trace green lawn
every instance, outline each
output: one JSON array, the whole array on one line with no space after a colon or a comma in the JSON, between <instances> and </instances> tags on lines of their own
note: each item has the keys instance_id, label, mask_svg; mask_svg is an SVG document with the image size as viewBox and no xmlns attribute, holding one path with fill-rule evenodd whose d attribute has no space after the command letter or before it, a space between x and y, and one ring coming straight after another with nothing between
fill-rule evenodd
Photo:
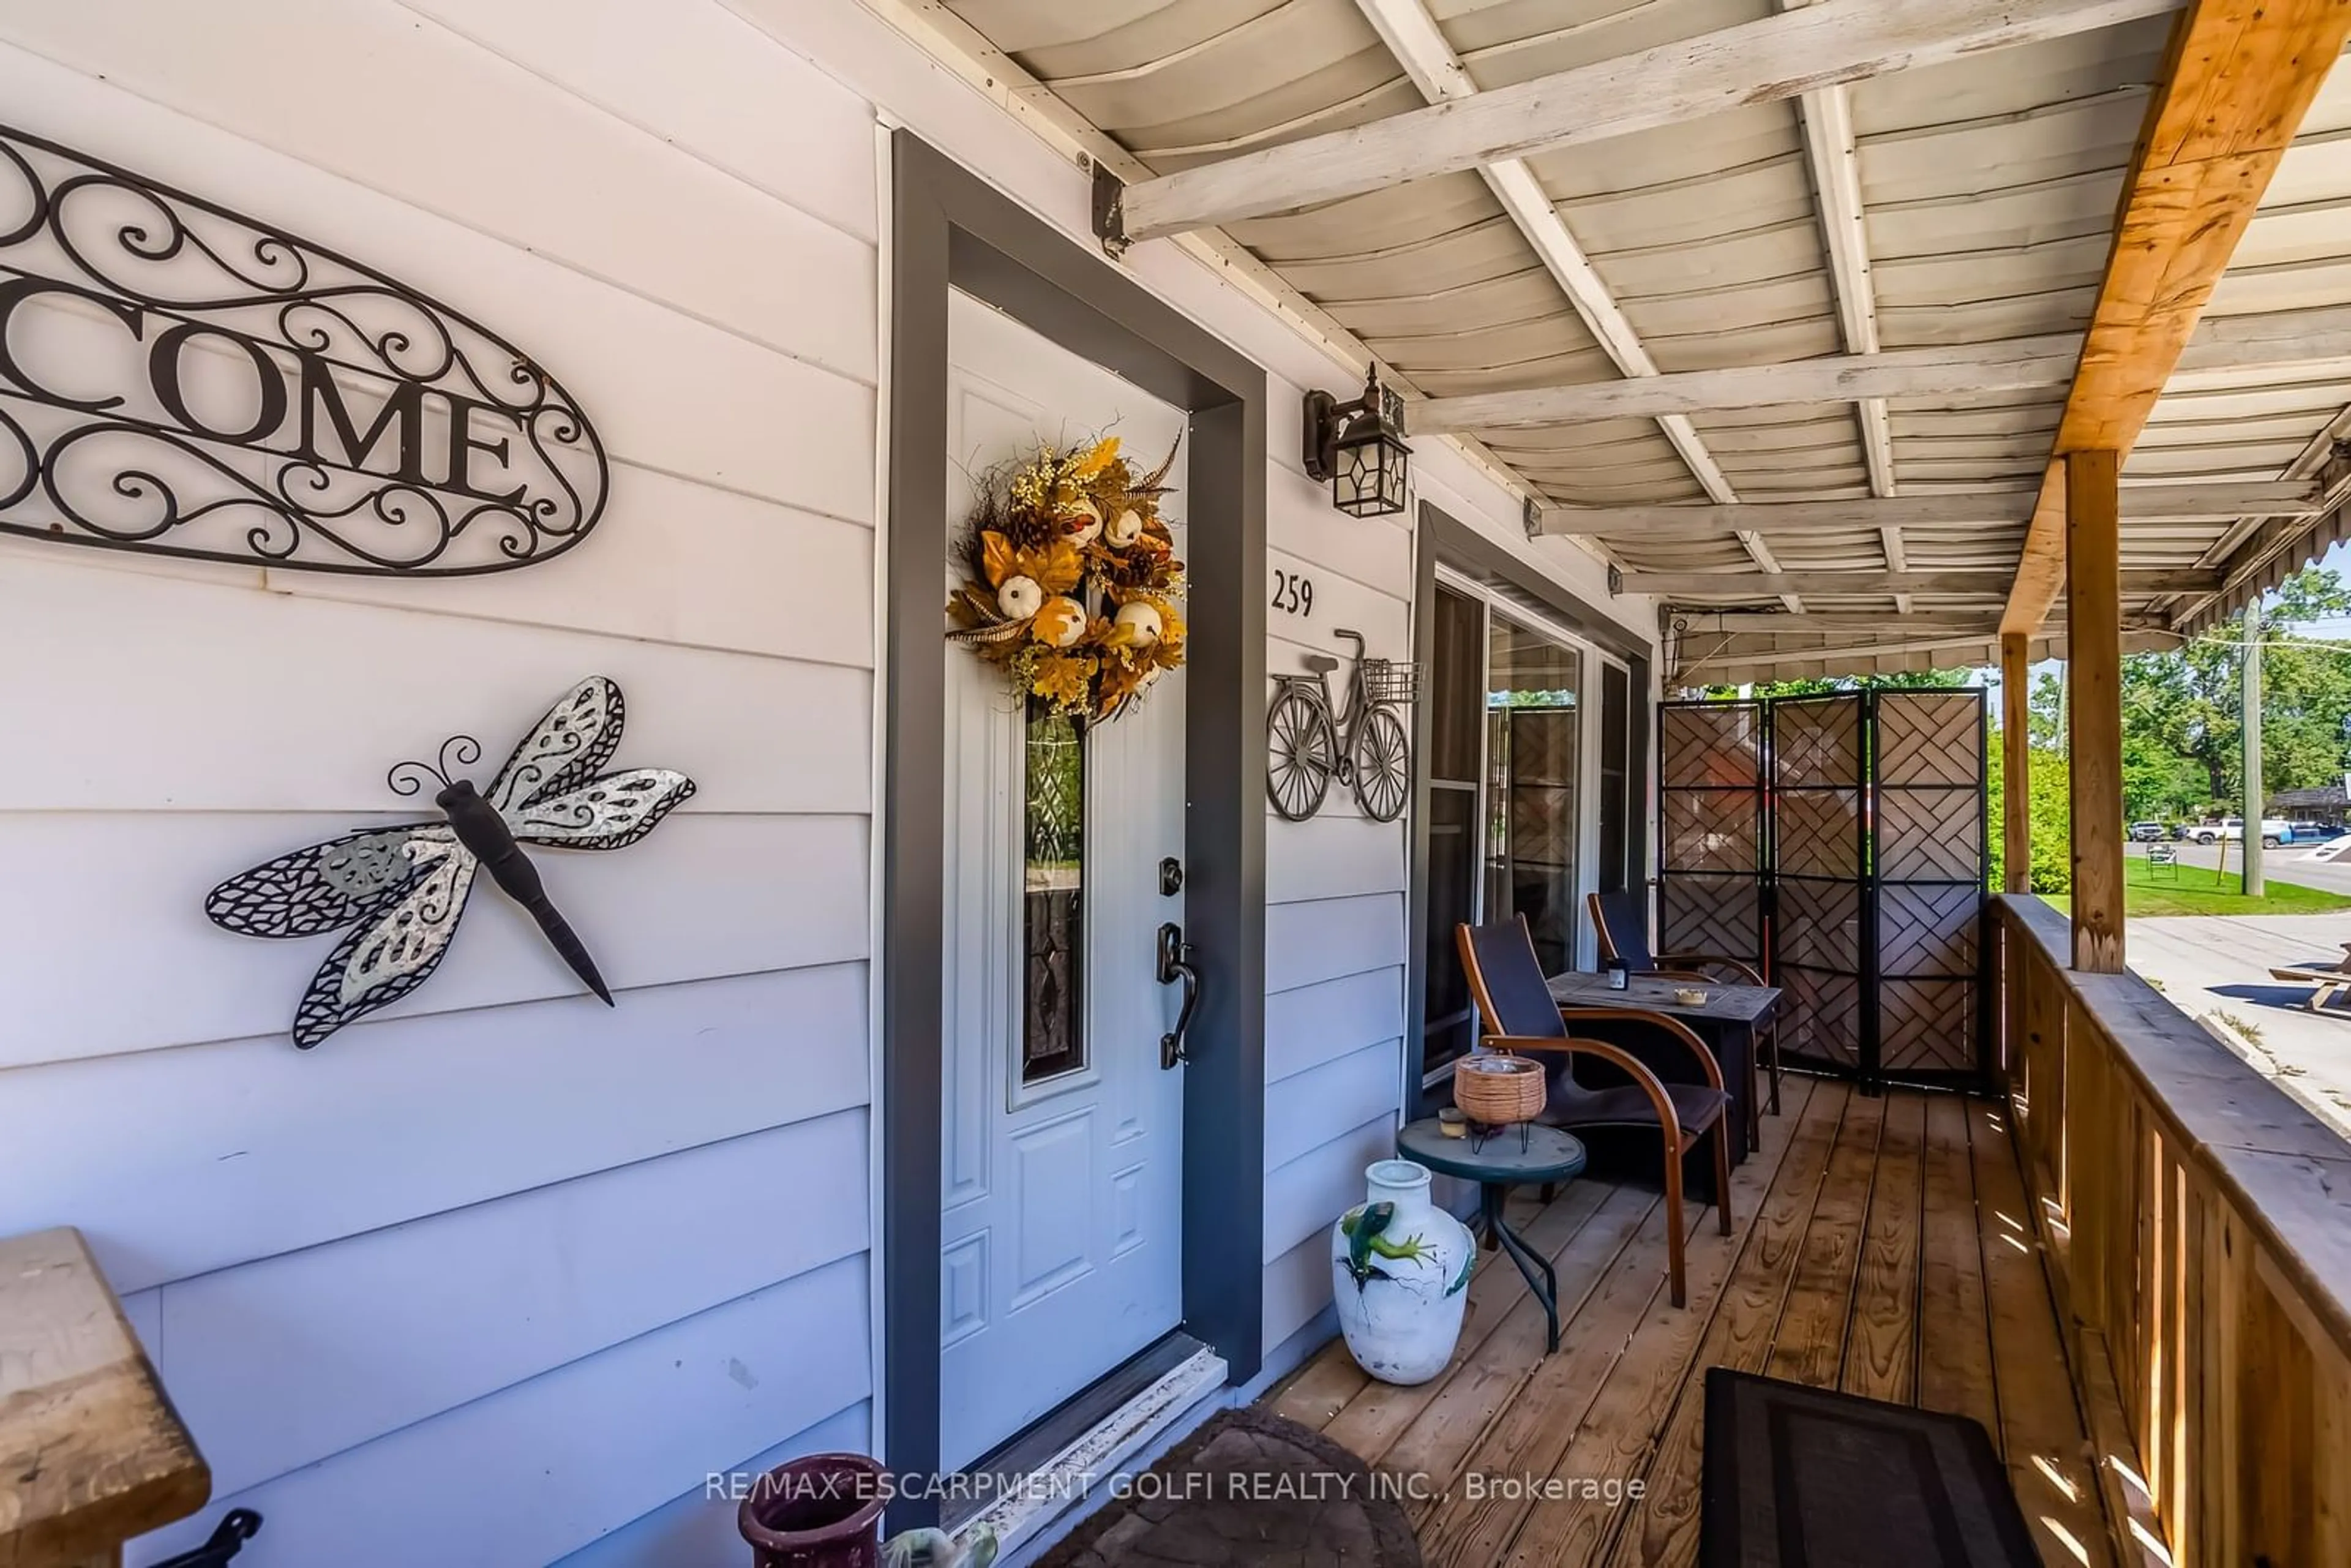
<instances>
[{"instance_id":1,"label":"green lawn","mask_svg":"<svg viewBox=\"0 0 2351 1568\"><path fill-rule=\"evenodd\" d=\"M2134 854L2126 860L2126 918L2197 915L2313 915L2351 909L2351 897L2267 877L2264 896L2248 899L2240 891L2240 875L2184 864L2170 868L2151 868L2143 856ZM2070 897L2053 894L2047 901L2061 909L2070 909Z\"/></svg>"}]
</instances>

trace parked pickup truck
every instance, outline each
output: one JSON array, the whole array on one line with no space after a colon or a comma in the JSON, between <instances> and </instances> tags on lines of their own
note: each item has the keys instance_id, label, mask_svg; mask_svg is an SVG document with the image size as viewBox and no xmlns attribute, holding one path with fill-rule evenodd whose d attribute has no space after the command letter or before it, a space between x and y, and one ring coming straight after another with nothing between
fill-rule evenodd
<instances>
[{"instance_id":1,"label":"parked pickup truck","mask_svg":"<svg viewBox=\"0 0 2351 1568\"><path fill-rule=\"evenodd\" d=\"M2188 829L2188 837L2197 843L2208 845L2220 841L2237 841L2242 839L2244 831L2243 819L2229 816L2217 823L2199 823ZM2261 825L2261 841L2265 847L2275 847L2292 840L2291 824L2284 819L2264 819Z\"/></svg>"}]
</instances>

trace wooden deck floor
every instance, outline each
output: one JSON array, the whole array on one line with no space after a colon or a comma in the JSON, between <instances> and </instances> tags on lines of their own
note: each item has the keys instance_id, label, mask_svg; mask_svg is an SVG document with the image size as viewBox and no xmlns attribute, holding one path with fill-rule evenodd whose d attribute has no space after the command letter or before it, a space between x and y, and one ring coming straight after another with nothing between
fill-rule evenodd
<instances>
[{"instance_id":1,"label":"wooden deck floor","mask_svg":"<svg viewBox=\"0 0 2351 1568\"><path fill-rule=\"evenodd\" d=\"M1553 1260L1561 1280L1562 1346L1545 1357L1541 1312L1506 1259L1481 1253L1462 1341L1446 1374L1416 1388L1371 1382L1336 1342L1266 1397L1280 1413L1322 1430L1423 1494L1407 1507L1431 1568L1691 1563L1697 1553L1702 1368L1720 1364L1977 1416L1994 1434L2046 1562L2072 1565L2110 1562L2096 1488L2003 1113L1987 1103L1906 1092L1869 1098L1837 1083L1789 1078L1781 1117L1765 1117L1763 1145L1733 1176L1733 1234L1719 1236L1711 1212L1690 1217L1689 1307L1676 1311L1666 1295L1662 1205L1653 1191L1587 1182L1572 1184L1547 1207L1524 1196L1512 1217Z\"/></svg>"}]
</instances>

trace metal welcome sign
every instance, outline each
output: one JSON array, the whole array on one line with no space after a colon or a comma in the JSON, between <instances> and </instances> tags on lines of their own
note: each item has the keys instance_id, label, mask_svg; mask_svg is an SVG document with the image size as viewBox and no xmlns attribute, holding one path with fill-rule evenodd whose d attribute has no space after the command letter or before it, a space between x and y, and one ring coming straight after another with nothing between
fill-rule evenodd
<instances>
[{"instance_id":1,"label":"metal welcome sign","mask_svg":"<svg viewBox=\"0 0 2351 1568\"><path fill-rule=\"evenodd\" d=\"M471 575L525 567L572 549L598 521L609 477L601 444L571 397L522 350L459 313L380 273L281 230L42 140L0 126L0 532L89 546L328 572L402 575Z\"/></svg>"}]
</instances>

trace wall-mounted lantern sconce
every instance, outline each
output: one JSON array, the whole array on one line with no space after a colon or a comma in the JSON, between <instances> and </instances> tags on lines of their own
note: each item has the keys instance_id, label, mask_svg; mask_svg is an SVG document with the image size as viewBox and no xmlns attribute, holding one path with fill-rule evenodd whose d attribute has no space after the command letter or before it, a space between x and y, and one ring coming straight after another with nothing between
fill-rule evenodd
<instances>
[{"instance_id":1,"label":"wall-mounted lantern sconce","mask_svg":"<svg viewBox=\"0 0 2351 1568\"><path fill-rule=\"evenodd\" d=\"M1304 398L1304 468L1312 479L1331 482L1335 509L1357 517L1389 516L1405 509L1410 449L1404 440L1403 407L1397 393L1379 386L1374 367L1360 399L1342 404L1326 392L1309 392Z\"/></svg>"}]
</instances>

